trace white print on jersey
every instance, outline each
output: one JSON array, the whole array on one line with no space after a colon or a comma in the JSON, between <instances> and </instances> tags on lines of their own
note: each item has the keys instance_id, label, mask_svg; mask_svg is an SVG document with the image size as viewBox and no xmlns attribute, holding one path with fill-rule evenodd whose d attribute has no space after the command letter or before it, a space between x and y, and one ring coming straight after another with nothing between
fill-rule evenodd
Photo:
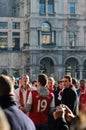
<instances>
[{"instance_id":1,"label":"white print on jersey","mask_svg":"<svg viewBox=\"0 0 86 130\"><path fill-rule=\"evenodd\" d=\"M43 100L38 100L37 108L37 112L42 112L46 110L47 106L47 102L44 98Z\"/></svg>"}]
</instances>

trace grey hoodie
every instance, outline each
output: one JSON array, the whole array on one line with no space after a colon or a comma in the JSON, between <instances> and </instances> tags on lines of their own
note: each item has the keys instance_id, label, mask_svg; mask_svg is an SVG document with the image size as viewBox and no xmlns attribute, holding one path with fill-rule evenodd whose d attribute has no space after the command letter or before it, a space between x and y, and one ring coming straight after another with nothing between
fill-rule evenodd
<instances>
[{"instance_id":1,"label":"grey hoodie","mask_svg":"<svg viewBox=\"0 0 86 130\"><path fill-rule=\"evenodd\" d=\"M37 92L38 92L40 96L47 97L49 94L49 92L47 88L43 86L42 86L38 88L37 87Z\"/></svg>"}]
</instances>

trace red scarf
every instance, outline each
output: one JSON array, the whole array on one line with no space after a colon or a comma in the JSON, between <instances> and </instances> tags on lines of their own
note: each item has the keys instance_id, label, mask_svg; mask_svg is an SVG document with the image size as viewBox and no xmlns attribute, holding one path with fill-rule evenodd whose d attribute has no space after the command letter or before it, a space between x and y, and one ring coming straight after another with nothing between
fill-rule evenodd
<instances>
[{"instance_id":1,"label":"red scarf","mask_svg":"<svg viewBox=\"0 0 86 130\"><path fill-rule=\"evenodd\" d=\"M19 93L20 105L23 107L25 107L24 103L23 92L22 93L23 86L21 86ZM30 86L27 86L26 89L27 93L26 94L26 101L24 102L27 102L28 97L30 90Z\"/></svg>"},{"instance_id":2,"label":"red scarf","mask_svg":"<svg viewBox=\"0 0 86 130\"><path fill-rule=\"evenodd\" d=\"M85 93L86 89L86 88L84 88L80 87L80 91L81 95L83 93Z\"/></svg>"}]
</instances>

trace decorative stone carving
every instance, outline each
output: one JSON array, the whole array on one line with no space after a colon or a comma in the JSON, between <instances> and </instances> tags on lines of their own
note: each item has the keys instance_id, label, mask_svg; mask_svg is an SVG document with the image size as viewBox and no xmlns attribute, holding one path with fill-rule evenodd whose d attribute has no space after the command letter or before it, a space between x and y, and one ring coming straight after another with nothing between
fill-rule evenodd
<instances>
[{"instance_id":1,"label":"decorative stone carving","mask_svg":"<svg viewBox=\"0 0 86 130\"><path fill-rule=\"evenodd\" d=\"M73 24L69 24L67 27L67 31L70 32L70 31L77 32L78 32L80 27L77 25Z\"/></svg>"}]
</instances>

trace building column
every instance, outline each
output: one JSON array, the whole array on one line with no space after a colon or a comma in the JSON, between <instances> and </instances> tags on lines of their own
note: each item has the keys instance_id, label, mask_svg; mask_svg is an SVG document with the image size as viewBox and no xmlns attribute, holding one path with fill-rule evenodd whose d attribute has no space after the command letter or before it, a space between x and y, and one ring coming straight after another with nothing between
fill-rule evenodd
<instances>
[{"instance_id":1,"label":"building column","mask_svg":"<svg viewBox=\"0 0 86 130\"><path fill-rule=\"evenodd\" d=\"M60 80L64 75L64 67L62 66L57 66L59 65L55 66L55 73L56 77L55 75L56 80Z\"/></svg>"},{"instance_id":2,"label":"building column","mask_svg":"<svg viewBox=\"0 0 86 130\"><path fill-rule=\"evenodd\" d=\"M82 74L83 70L83 66L81 64L80 67L80 79L84 78L83 77L83 72Z\"/></svg>"}]
</instances>

